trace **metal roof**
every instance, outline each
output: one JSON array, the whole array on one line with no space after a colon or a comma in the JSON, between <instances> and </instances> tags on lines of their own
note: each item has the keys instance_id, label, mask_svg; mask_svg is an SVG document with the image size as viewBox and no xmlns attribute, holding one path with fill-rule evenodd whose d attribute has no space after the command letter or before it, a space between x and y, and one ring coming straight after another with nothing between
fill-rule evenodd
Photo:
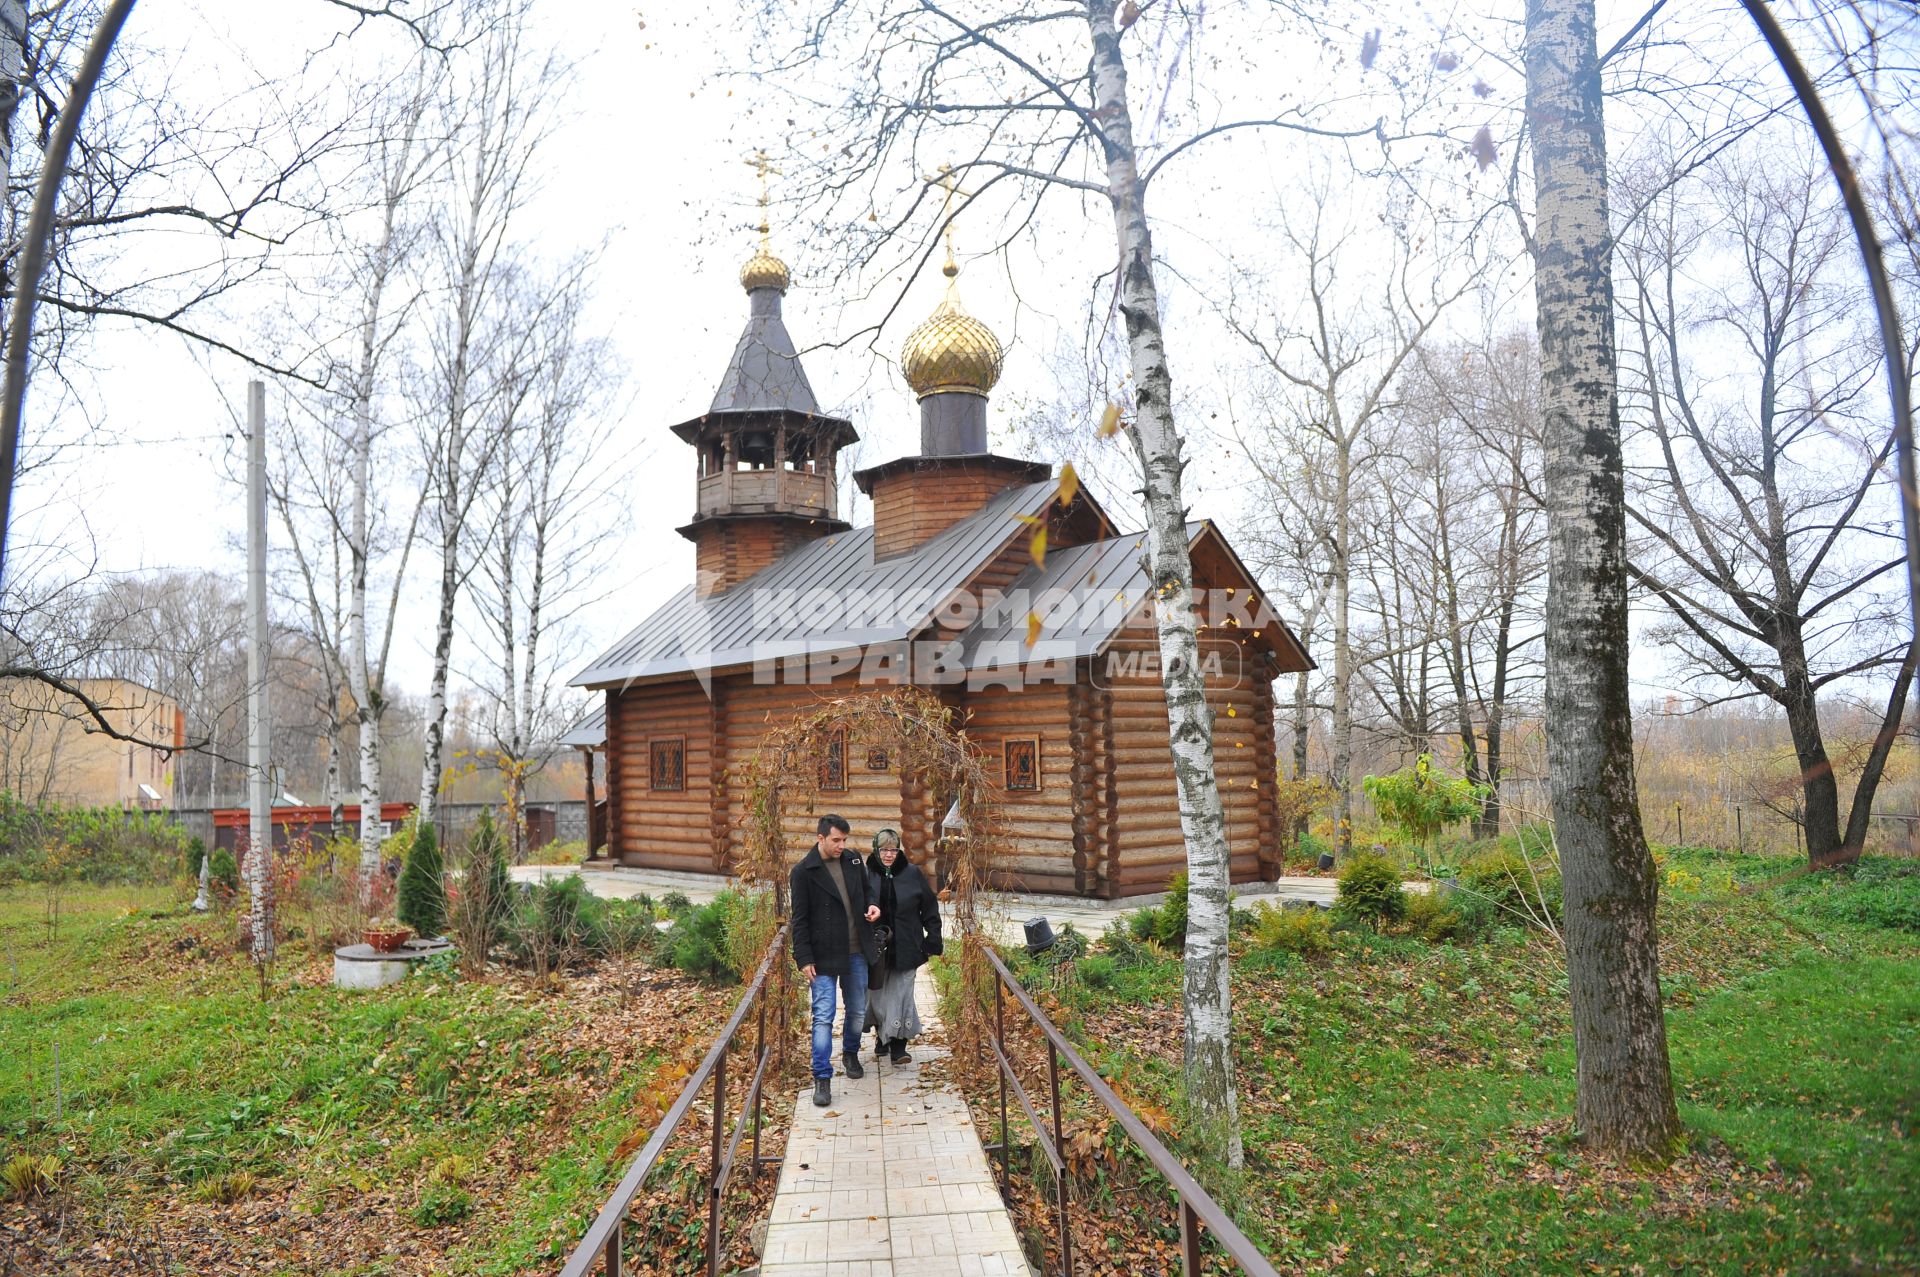
<instances>
[{"instance_id":1,"label":"metal roof","mask_svg":"<svg viewBox=\"0 0 1920 1277\"><path fill-rule=\"evenodd\" d=\"M1052 480L1010 488L996 495L980 511L940 532L913 551L875 563L873 552L874 529L865 527L824 537L789 553L742 584L721 594L699 599L691 585L674 594L637 627L570 681L573 686L596 687L673 674L734 667L786 656L909 639L941 605L1025 527L1019 517L1039 515L1058 490Z\"/></svg>"},{"instance_id":2,"label":"metal roof","mask_svg":"<svg viewBox=\"0 0 1920 1277\"><path fill-rule=\"evenodd\" d=\"M750 294L751 308L747 325L738 341L708 413L788 410L817 415L821 411L781 315L781 295L773 289L759 289Z\"/></svg>"},{"instance_id":3,"label":"metal roof","mask_svg":"<svg viewBox=\"0 0 1920 1277\"><path fill-rule=\"evenodd\" d=\"M604 746L606 738L606 705L603 698L576 726L558 738L557 744L563 747L597 749Z\"/></svg>"},{"instance_id":4,"label":"metal roof","mask_svg":"<svg viewBox=\"0 0 1920 1277\"><path fill-rule=\"evenodd\" d=\"M1147 533L1135 532L1050 552L1044 568L1030 566L1005 588L1017 604L984 617L963 636L965 667L974 670L989 664L1007 665L1009 653L1032 652L1035 659L1055 660L1091 656L1102 650L1128 624L1151 615L1152 578L1147 565ZM1191 520L1185 525L1190 551L1210 534L1225 548L1249 584L1247 619L1256 631L1271 626L1297 650L1301 647L1222 535L1208 520ZM1029 637L1029 618L1037 613L1042 625Z\"/></svg>"},{"instance_id":5,"label":"metal roof","mask_svg":"<svg viewBox=\"0 0 1920 1277\"><path fill-rule=\"evenodd\" d=\"M702 600L690 585L671 597L644 622L572 680L572 686L600 687L677 674L716 671L794 656L816 655L914 639L931 627L947 601L1026 527L1020 518L1039 514L1058 491L1052 480L1006 489L980 510L906 554L875 563L871 526L828 536L788 554L734 589ZM1003 589L1000 597L969 601L978 609L959 638L963 667L971 670L1075 659L1096 654L1148 605L1151 589L1144 533L1128 533L1051 552L1044 567L1030 566ZM1256 628L1275 627L1277 651L1288 644L1312 665L1251 576L1246 600L1260 609L1247 618ZM1226 542L1206 520L1186 524L1190 547L1209 535ZM1030 643L1027 628L1030 614L1040 614L1043 627Z\"/></svg>"}]
</instances>

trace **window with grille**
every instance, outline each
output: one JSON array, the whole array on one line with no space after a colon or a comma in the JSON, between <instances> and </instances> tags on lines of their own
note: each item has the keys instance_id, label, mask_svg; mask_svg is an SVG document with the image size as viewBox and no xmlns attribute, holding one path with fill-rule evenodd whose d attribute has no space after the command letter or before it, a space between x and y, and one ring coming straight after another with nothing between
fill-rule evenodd
<instances>
[{"instance_id":1,"label":"window with grille","mask_svg":"<svg viewBox=\"0 0 1920 1277\"><path fill-rule=\"evenodd\" d=\"M821 764L819 789L823 792L844 792L847 788L847 743L845 731L840 731L832 734L827 740L825 756Z\"/></svg>"},{"instance_id":2,"label":"window with grille","mask_svg":"<svg viewBox=\"0 0 1920 1277\"><path fill-rule=\"evenodd\" d=\"M1041 787L1040 741L1038 737L1008 738L1003 742L1004 776L1003 788L1007 791L1038 791Z\"/></svg>"},{"instance_id":3,"label":"window with grille","mask_svg":"<svg viewBox=\"0 0 1920 1277\"><path fill-rule=\"evenodd\" d=\"M685 738L655 739L651 744L651 789L658 791L683 791L685 787Z\"/></svg>"}]
</instances>

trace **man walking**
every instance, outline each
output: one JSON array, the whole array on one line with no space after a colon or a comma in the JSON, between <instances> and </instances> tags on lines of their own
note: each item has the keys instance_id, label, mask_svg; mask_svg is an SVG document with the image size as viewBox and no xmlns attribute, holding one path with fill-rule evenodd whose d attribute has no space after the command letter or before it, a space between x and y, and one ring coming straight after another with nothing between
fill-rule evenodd
<instances>
[{"instance_id":1,"label":"man walking","mask_svg":"<svg viewBox=\"0 0 1920 1277\"><path fill-rule=\"evenodd\" d=\"M827 813L818 820L816 846L790 871L793 959L810 982L812 1030L812 1069L815 1080L814 1105L823 1107L831 1103L832 1034L837 982L845 1005L842 1050L844 1071L852 1080L864 1076L858 1055L863 1035L870 964L877 960L871 924L880 914L878 904L870 901L868 876L858 854L845 851L851 826L841 816Z\"/></svg>"}]
</instances>

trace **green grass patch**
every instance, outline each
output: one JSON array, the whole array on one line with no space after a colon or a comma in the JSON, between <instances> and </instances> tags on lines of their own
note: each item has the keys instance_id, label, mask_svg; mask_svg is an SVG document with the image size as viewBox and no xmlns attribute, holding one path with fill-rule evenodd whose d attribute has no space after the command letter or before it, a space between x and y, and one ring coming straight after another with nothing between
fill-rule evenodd
<instances>
[{"instance_id":1,"label":"green grass patch","mask_svg":"<svg viewBox=\"0 0 1920 1277\"><path fill-rule=\"evenodd\" d=\"M263 1001L253 969L233 948L231 915L195 916L174 908L166 892L75 887L58 930L49 930L37 891L0 892L0 1161L21 1153L58 1156L80 1214L147 1208L180 1220L264 1194L310 1223L280 1232L287 1244L314 1243L279 1260L289 1272L375 1271L397 1237L434 1259L434 1271L507 1273L546 1267L572 1244L625 1164L616 1152L677 1085L660 1067L716 1024L732 999L714 997L677 975L633 969L647 991L637 996L537 989L518 976L463 983L448 964L376 993L334 990L327 958L289 944L271 997ZM195 1270L191 1242L175 1256Z\"/></svg>"},{"instance_id":2,"label":"green grass patch","mask_svg":"<svg viewBox=\"0 0 1920 1277\"><path fill-rule=\"evenodd\" d=\"M1246 1174L1212 1177L1248 1232L1279 1266L1358 1273L1915 1272L1920 1253L1920 943L1894 911L1861 902L1915 880L1902 862L1868 862L1853 874L1741 893L1734 886L1777 878L1792 861L1668 851L1662 868L1684 870L1662 894L1662 949L1671 1051L1688 1143L1672 1167L1654 1173L1589 1157L1572 1137L1573 1063L1563 970L1548 937L1502 928L1486 943L1447 944L1339 931L1325 954L1248 948L1239 955L1234 986ZM1171 1116L1177 1141L1180 1083L1178 957L1142 950L1095 982L1053 980L1066 1028L1123 1093ZM1083 1198L1111 1203L1122 1223L1103 1244L1123 1248L1143 1231L1172 1240L1172 1212L1141 1212L1139 1190L1153 1184L1116 1148L1081 1174ZM1078 1119L1098 1122L1082 1101Z\"/></svg>"}]
</instances>

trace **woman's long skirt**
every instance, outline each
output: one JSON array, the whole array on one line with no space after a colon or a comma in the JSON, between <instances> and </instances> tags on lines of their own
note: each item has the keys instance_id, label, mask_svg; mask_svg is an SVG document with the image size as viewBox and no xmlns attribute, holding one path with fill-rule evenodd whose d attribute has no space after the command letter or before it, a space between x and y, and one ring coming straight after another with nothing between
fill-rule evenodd
<instances>
[{"instance_id":1,"label":"woman's long skirt","mask_svg":"<svg viewBox=\"0 0 1920 1277\"><path fill-rule=\"evenodd\" d=\"M868 991L867 1027L878 1027L882 1040L915 1038L922 1030L914 996L916 970L899 971L888 970L882 987Z\"/></svg>"}]
</instances>

